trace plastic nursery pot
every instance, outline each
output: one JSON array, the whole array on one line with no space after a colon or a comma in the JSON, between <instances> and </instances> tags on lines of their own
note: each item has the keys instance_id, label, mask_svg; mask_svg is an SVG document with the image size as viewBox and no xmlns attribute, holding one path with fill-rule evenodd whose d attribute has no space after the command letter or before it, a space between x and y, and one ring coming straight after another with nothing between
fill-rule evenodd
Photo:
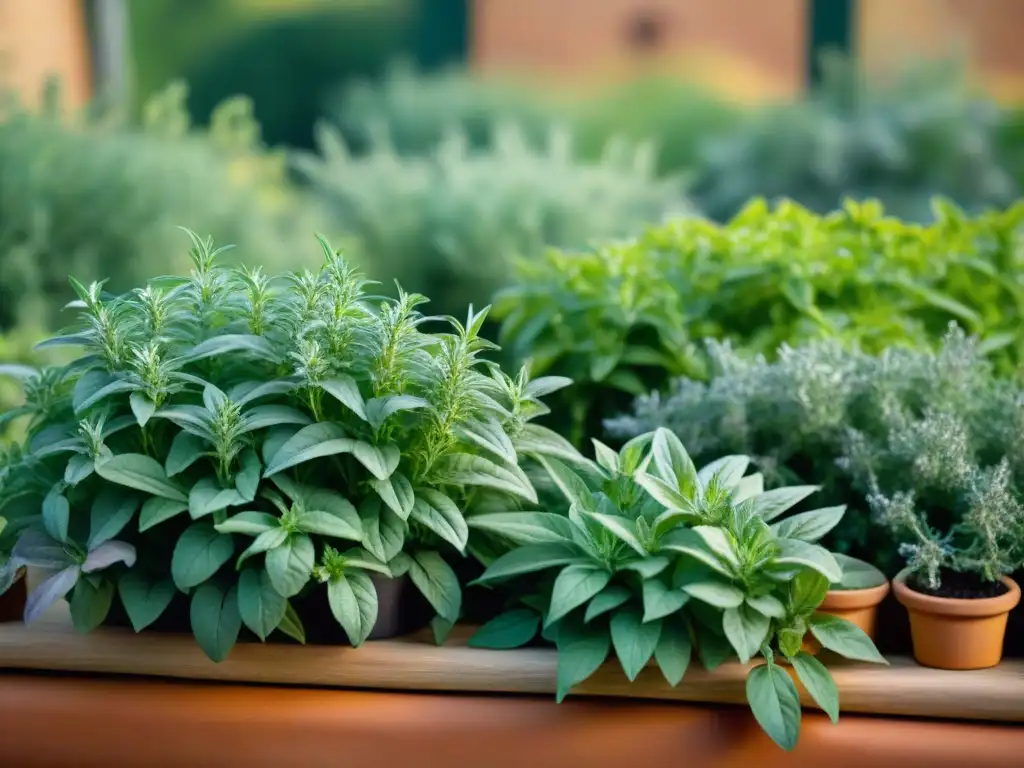
<instances>
[{"instance_id":1,"label":"plastic nursery pot","mask_svg":"<svg viewBox=\"0 0 1024 768\"><path fill-rule=\"evenodd\" d=\"M901 571L893 581L894 594L898 600L909 612L914 657L920 665L949 670L972 670L994 667L1001 662L1009 612L1019 603L1021 594L1019 585L1007 576L1001 579L1007 590L998 596L982 598L949 598L933 596L916 591L906 583L910 570Z\"/></svg>"},{"instance_id":2,"label":"plastic nursery pot","mask_svg":"<svg viewBox=\"0 0 1024 768\"><path fill-rule=\"evenodd\" d=\"M876 640L876 632L878 608L890 591L890 583L886 581L881 584L873 587L861 589L840 589L829 591L818 609L819 612L835 616L853 623L865 632L872 640ZM803 650L813 655L821 651L821 645L809 632L803 641Z\"/></svg>"},{"instance_id":3,"label":"plastic nursery pot","mask_svg":"<svg viewBox=\"0 0 1024 768\"><path fill-rule=\"evenodd\" d=\"M0 623L22 621L27 595L26 569L20 568L17 573L14 582L6 592L0 596Z\"/></svg>"}]
</instances>

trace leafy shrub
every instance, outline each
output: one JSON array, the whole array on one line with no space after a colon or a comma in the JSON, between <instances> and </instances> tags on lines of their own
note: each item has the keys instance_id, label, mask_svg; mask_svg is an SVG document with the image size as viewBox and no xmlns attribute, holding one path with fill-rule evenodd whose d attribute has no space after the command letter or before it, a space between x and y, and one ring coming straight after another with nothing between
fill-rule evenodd
<instances>
[{"instance_id":1,"label":"leafy shrub","mask_svg":"<svg viewBox=\"0 0 1024 768\"><path fill-rule=\"evenodd\" d=\"M866 79L853 63L837 61L828 68L822 89L804 101L759 111L732 132L707 144L693 195L703 211L716 220L728 220L752 197L790 198L820 213L835 209L847 197L880 199L894 214L906 219L923 222L931 217L930 200L935 195L947 196L972 213L1009 204L1020 193L999 140L1005 115L995 103L970 91L964 74L956 64L929 65L909 70L891 84Z\"/></svg>"},{"instance_id":2,"label":"leafy shrub","mask_svg":"<svg viewBox=\"0 0 1024 768\"><path fill-rule=\"evenodd\" d=\"M531 146L542 147L552 123L565 122L566 110L532 89L506 82L478 78L454 68L431 74L420 72L406 60L391 65L381 80L365 78L341 85L327 102L327 115L341 131L354 154L371 150L380 136L386 136L397 154L404 157L430 154L452 132L462 133L472 149L485 149L494 145L500 125L511 123L518 125ZM599 158L606 142L602 141L592 156Z\"/></svg>"},{"instance_id":3,"label":"leafy shrub","mask_svg":"<svg viewBox=\"0 0 1024 768\"><path fill-rule=\"evenodd\" d=\"M297 165L334 214L336 223L354 236L357 254L371 277L389 285L400 276L404 286L436 297L436 313L462 316L468 304L483 304L507 281L515 258L535 259L547 245L580 246L593 239L626 236L683 204L678 182L653 178L652 158L647 148L610 145L602 163L576 161L569 135L554 130L543 150L532 149L520 130L510 125L498 129L494 150L473 152L461 134L450 134L429 157L400 158L386 142L363 157L353 157L337 130L323 125L317 137L321 155L298 156Z\"/></svg>"},{"instance_id":4,"label":"leafy shrub","mask_svg":"<svg viewBox=\"0 0 1024 768\"><path fill-rule=\"evenodd\" d=\"M179 83L148 103L141 126L136 127L107 115L63 119L55 93L51 93L47 108L37 115L9 101L0 113L0 331L19 323L53 328L59 324L58 311L70 297L62 276L70 270L88 280L110 275L112 288L120 291L140 282L143 275L172 271L187 258L176 227L179 221L194 221L205 230L240 244L264 263L279 264L292 260L298 233L314 229L296 193L287 184L284 156L263 151L248 101L239 98L222 104L208 132L191 132L184 107L185 89Z\"/></svg>"},{"instance_id":5,"label":"leafy shrub","mask_svg":"<svg viewBox=\"0 0 1024 768\"><path fill-rule=\"evenodd\" d=\"M86 632L106 620L116 593L137 632L188 596L190 623L199 645L214 660L224 659L244 626L262 640L278 630L302 642L305 635L298 601L324 601L355 646L373 630L378 608L373 578L409 576L437 614L435 629L441 637L460 614L461 588L446 557L463 550L469 533L462 511L488 498L514 510L516 498L536 503L536 493L518 464L517 454L565 450L556 436L526 422L545 411L538 397L567 383L556 379L510 378L479 357L493 346L477 335L487 312L470 313L465 326L453 320L447 333L420 331L422 295L403 293L376 306L363 292L365 281L323 241L325 258L322 268L270 279L259 269L227 269L214 263L221 250L193 236L191 277L164 279L116 298L73 280L82 310L80 327L45 343L83 347L85 354L67 366L47 368L26 379L28 438L8 449L0 466L0 512L18 532L11 561L57 571L28 598L26 621L68 593L75 627Z\"/></svg>"},{"instance_id":6,"label":"leafy shrub","mask_svg":"<svg viewBox=\"0 0 1024 768\"><path fill-rule=\"evenodd\" d=\"M671 376L702 377L705 360L691 339L723 337L752 352L772 354L779 345L829 337L875 352L893 344L930 348L953 319L984 339L984 349L1008 372L1024 360L1024 341L1019 311L1024 295L1009 275L1019 272L1024 218L1024 203L969 219L948 203L936 203L937 220L929 226L909 224L887 216L878 202L846 203L843 210L821 216L788 201L772 209L757 199L725 226L695 217L656 226L630 241L609 244L586 252L554 251L519 266L516 285L505 290L496 301L495 314L503 321L501 342L533 363L532 371L570 376L578 385L556 411L572 415L571 432L574 442L599 432L599 421L625 406L624 397L662 387Z\"/></svg>"},{"instance_id":7,"label":"leafy shrub","mask_svg":"<svg viewBox=\"0 0 1024 768\"><path fill-rule=\"evenodd\" d=\"M855 509L831 535L834 548L870 560L893 576L901 554L933 589L944 569L976 573L991 581L1024 563L1024 513L1020 502L1024 488L1024 395L1016 383L996 378L978 343L953 329L937 353L891 348L876 356L844 349L831 340L780 350L776 362L742 357L726 345L711 343L712 376L707 383L686 379L675 380L667 395L652 394L638 399L632 415L608 420L608 432L624 440L657 427L668 428L689 446L698 459L735 451L750 455L770 487L812 481L821 482L828 502L849 504Z\"/></svg>"},{"instance_id":8,"label":"leafy shrub","mask_svg":"<svg viewBox=\"0 0 1024 768\"><path fill-rule=\"evenodd\" d=\"M637 141L652 141L657 148L657 165L660 172L696 174L703 165L706 147L717 137L730 134L746 124L750 118L751 110L736 106L700 88L670 80L651 80L630 83L582 102L571 113L571 123L575 126L582 152L587 156L600 150L604 143L616 137Z\"/></svg>"},{"instance_id":9,"label":"leafy shrub","mask_svg":"<svg viewBox=\"0 0 1024 768\"><path fill-rule=\"evenodd\" d=\"M695 645L702 665L711 670L732 656L745 663L760 655L765 663L752 667L747 678L747 697L757 721L780 746L792 750L799 734L800 706L796 685L776 662L776 653L785 657L817 703L835 720L838 716L838 692L825 666L801 648L808 631L825 647L850 658L885 663L869 638L855 624L816 612L831 584L842 581L843 571L829 552L815 543L843 517L843 506L807 511L779 520L783 514L818 489L812 485L765 490L760 474L745 476L750 459L737 455L722 457L698 471L680 441L665 429L635 437L618 453L595 442L600 473L594 484L553 458L544 461L564 494L562 513L536 512L486 514L469 518L473 528L508 539L514 547L491 563L479 581L486 583L530 579L517 590L522 603L484 625L469 644L500 649L524 645L540 634L558 647L558 701L600 667L613 647L627 679L634 680L653 657L670 686L678 685L687 669Z\"/></svg>"}]
</instances>

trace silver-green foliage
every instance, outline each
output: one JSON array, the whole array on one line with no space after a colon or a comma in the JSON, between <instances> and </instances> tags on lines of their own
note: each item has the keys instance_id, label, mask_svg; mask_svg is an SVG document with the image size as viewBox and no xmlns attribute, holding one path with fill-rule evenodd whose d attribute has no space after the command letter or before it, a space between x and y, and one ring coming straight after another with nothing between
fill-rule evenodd
<instances>
[{"instance_id":1,"label":"silver-green foliage","mask_svg":"<svg viewBox=\"0 0 1024 768\"><path fill-rule=\"evenodd\" d=\"M147 103L139 125L114 115L64 114L56 94L51 92L39 112L22 107L7 96L0 108L0 329L23 323L49 328L60 327L59 310L71 296L63 276L71 272L88 281L110 277L118 290L126 290L154 274L170 273L185 267L187 260L176 225L184 220L221 240L236 243L255 259L273 268L290 267L307 233L315 228L287 180L283 156L263 150L249 101L240 98L227 101L214 113L209 131L191 128L185 106L186 88L176 83Z\"/></svg>"},{"instance_id":2,"label":"silver-green foliage","mask_svg":"<svg viewBox=\"0 0 1024 768\"><path fill-rule=\"evenodd\" d=\"M627 678L634 680L652 658L673 687L683 678L695 647L702 664L710 670L733 656L744 663L759 656L764 660L747 675L747 694L754 716L779 745L792 750L799 734L800 708L796 685L776 662L777 653L786 657L818 704L835 720L838 716L838 692L825 666L801 649L808 631L825 647L856 660L885 663L868 636L847 621L816 612L830 586L843 581L843 570L831 554L816 543L843 518L843 506L818 509L782 516L817 490L817 486L794 486L765 491L761 474L746 475L751 459L741 455L724 456L698 470L680 441L671 432L661 429L631 439L618 453L597 442L598 482L591 482L555 459L542 460L564 493L568 513L538 512L502 513L470 517L470 527L511 542L513 548L490 564L479 581L486 584L517 579L524 607L504 613L480 629L471 645L504 648L526 644L539 632L558 647L558 700L597 670L613 648Z\"/></svg>"},{"instance_id":3,"label":"silver-green foliage","mask_svg":"<svg viewBox=\"0 0 1024 768\"><path fill-rule=\"evenodd\" d=\"M117 297L73 280L82 322L43 345L70 345L84 350L73 363L26 377L27 404L11 416L29 419L27 440L10 448L0 469L0 512L17 527L11 567L29 563L58 571L30 595L25 618L32 619L69 592L75 626L88 631L106 618L116 592L137 632L158 619L179 593L188 596L192 629L201 647L214 660L224 659L244 626L263 640L276 630L303 640L302 618L291 600L325 592L329 608L354 645L364 641L373 628L379 606L371 575L410 578L436 612L435 628L441 636L461 614L461 589L444 555L464 552L469 532L462 512L483 496L515 509L517 499L534 503L537 494L519 465L520 454L563 450L557 436L527 422L546 411L538 397L569 382L552 378L530 381L525 369L512 379L480 357L495 347L478 335L487 311L469 313L466 323L420 315L424 296L401 292L396 300L377 299L365 293L366 282L325 242L322 267L271 279L259 269L221 267L211 241L193 236L191 276L164 278ZM423 330L429 320L447 322L441 333Z\"/></svg>"},{"instance_id":4,"label":"silver-green foliage","mask_svg":"<svg viewBox=\"0 0 1024 768\"><path fill-rule=\"evenodd\" d=\"M323 124L318 131L319 154L297 157L298 167L354 242L370 276L389 285L399 276L405 286L435 296L441 311L462 315L467 304L487 302L508 280L514 260L541 254L547 246L581 247L592 241L628 236L671 213L687 209L679 180L655 178L652 149L611 142L601 162L577 160L569 133L553 128L542 148L536 149L515 124L495 126L493 147L473 150L463 133L451 132L426 155L402 158L386 136L377 136L369 153L354 157L337 130Z\"/></svg>"},{"instance_id":5,"label":"silver-green foliage","mask_svg":"<svg viewBox=\"0 0 1024 768\"><path fill-rule=\"evenodd\" d=\"M807 100L760 111L735 131L708 140L693 194L699 206L715 219L728 220L753 197L790 198L820 213L839 208L845 198L879 198L894 215L917 222L932 219L931 198L937 194L951 199L971 213L1011 204L1020 192L1012 172L1011 147L1002 146L1001 134L1011 118L988 98L973 91L957 62L930 63L905 71L892 84L865 77L854 62L834 61L828 69L825 84Z\"/></svg>"},{"instance_id":6,"label":"silver-green foliage","mask_svg":"<svg viewBox=\"0 0 1024 768\"><path fill-rule=\"evenodd\" d=\"M1024 478L1024 396L1017 383L994 376L981 344L953 327L936 354L892 347L876 357L826 341L798 348L782 347L775 362L741 357L726 345L709 344L713 371L708 383L679 378L666 395L654 393L636 400L633 414L607 421L609 433L624 439L662 425L681 437L700 458L731 450L750 454L772 486L810 476L822 481L831 500L852 503L861 513L849 516L832 538L838 548L856 551L892 573L897 549L928 587L937 589L942 568L973 572L992 581L1024 564L1024 508L1021 503Z\"/></svg>"}]
</instances>

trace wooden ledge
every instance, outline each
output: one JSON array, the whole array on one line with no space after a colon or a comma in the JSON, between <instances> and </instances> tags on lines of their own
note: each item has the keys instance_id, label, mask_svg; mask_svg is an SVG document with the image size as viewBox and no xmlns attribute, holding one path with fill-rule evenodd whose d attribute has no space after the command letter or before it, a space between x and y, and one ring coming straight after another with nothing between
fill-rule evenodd
<instances>
[{"instance_id":1,"label":"wooden ledge","mask_svg":"<svg viewBox=\"0 0 1024 768\"><path fill-rule=\"evenodd\" d=\"M0 624L0 668L169 677L182 679L384 690L479 693L554 694L556 683L556 653L548 648L493 651L469 648L465 642L472 629L458 628L444 647L438 647L420 636L368 643L360 648L247 643L236 646L226 660L218 665L208 660L189 635L137 634L125 629L102 628L84 636L73 631L64 608L30 627L23 624ZM855 664L837 660L829 665L840 691L842 712L1024 723L1024 662L1015 659L990 670L959 672L922 668L908 658L890 658L891 666ZM745 705L745 665L729 663L710 673L694 664L678 688L672 689L654 668L647 669L631 684L612 661L573 692L582 695ZM804 694L804 704L814 707L813 701Z\"/></svg>"}]
</instances>

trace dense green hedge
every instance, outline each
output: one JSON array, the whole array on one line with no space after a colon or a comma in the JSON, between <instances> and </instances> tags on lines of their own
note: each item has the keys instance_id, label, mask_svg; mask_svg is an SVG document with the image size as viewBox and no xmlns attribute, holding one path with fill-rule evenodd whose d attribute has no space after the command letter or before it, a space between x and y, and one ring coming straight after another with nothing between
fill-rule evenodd
<instances>
[{"instance_id":1,"label":"dense green hedge","mask_svg":"<svg viewBox=\"0 0 1024 768\"><path fill-rule=\"evenodd\" d=\"M748 351L770 354L780 345L829 336L874 352L895 344L926 348L940 338L951 319L983 338L983 348L1005 372L1024 362L1024 331L1021 324L1024 292L1013 277L1021 271L1024 201L1007 210L971 218L947 202L935 201L936 222L925 227L887 216L879 202L847 202L842 210L823 217L789 201L774 208L755 200L725 226L705 219L684 219L651 228L634 240L581 252L557 250L520 265L516 284L502 292L495 311L503 320L502 339L520 358L533 360L533 371L567 375L577 382L560 413L575 409L573 435L578 440L633 396L664 385L668 376L703 376L704 356L691 340L707 337L731 339Z\"/></svg>"},{"instance_id":2,"label":"dense green hedge","mask_svg":"<svg viewBox=\"0 0 1024 768\"><path fill-rule=\"evenodd\" d=\"M320 133L320 155L303 155L296 160L299 168L328 206L338 227L351 234L366 272L391 290L397 278L404 288L435 297L429 311L462 317L471 303L478 307L487 304L495 291L506 284L516 257L537 258L547 245L582 246L591 240L628 236L674 211L686 210L680 183L672 178L654 178L651 153L645 148L611 144L602 162L578 161L568 134L554 129L541 149L534 149L517 126L497 126L493 149L474 151L461 133L450 134L427 156L402 158L385 142L366 155L352 156L338 131L325 125Z\"/></svg>"},{"instance_id":3,"label":"dense green hedge","mask_svg":"<svg viewBox=\"0 0 1024 768\"><path fill-rule=\"evenodd\" d=\"M111 279L111 288L122 289L150 274L167 272L188 257L177 227L187 221L202 231L242 245L268 265L291 262L299 242L307 244L315 228L305 205L288 183L284 156L263 150L249 102L238 98L221 104L208 131L192 131L184 104L186 90L175 84L148 103L140 126L108 116L63 115L55 93L40 112L24 109L8 98L0 116L0 331L22 322L47 328L61 325L60 307L72 297L65 276L70 270L84 279Z\"/></svg>"}]
</instances>

